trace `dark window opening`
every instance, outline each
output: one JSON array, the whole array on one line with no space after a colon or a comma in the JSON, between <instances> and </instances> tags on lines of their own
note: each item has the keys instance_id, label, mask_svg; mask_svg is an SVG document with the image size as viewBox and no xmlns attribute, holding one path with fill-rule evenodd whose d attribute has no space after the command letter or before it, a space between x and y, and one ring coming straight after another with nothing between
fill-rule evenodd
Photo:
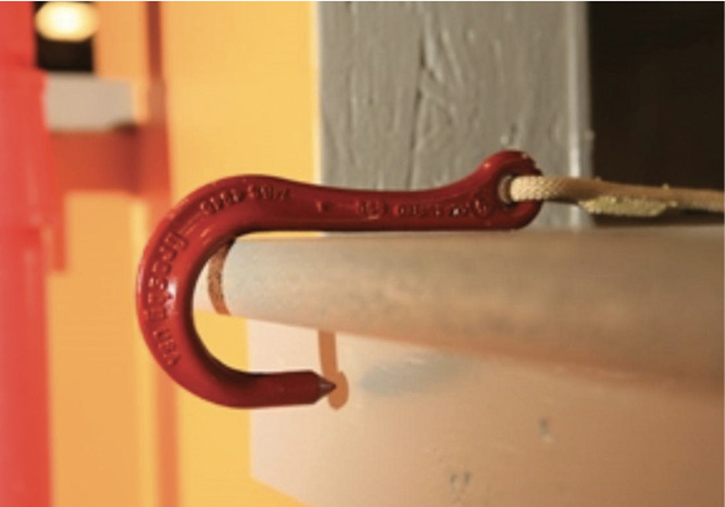
<instances>
[{"instance_id":1,"label":"dark window opening","mask_svg":"<svg viewBox=\"0 0 725 507\"><path fill-rule=\"evenodd\" d=\"M649 3L593 3L589 5L589 15L593 128L595 133L594 170L596 175L609 180L641 184L723 188L724 152L723 81L723 3Z\"/></svg>"}]
</instances>

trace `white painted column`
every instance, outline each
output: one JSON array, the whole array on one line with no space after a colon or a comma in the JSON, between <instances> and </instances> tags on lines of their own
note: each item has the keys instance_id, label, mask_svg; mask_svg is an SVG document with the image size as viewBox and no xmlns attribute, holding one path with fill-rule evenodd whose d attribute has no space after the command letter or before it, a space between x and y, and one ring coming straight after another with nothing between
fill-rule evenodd
<instances>
[{"instance_id":1,"label":"white painted column","mask_svg":"<svg viewBox=\"0 0 725 507\"><path fill-rule=\"evenodd\" d=\"M459 3L435 2L431 3L328 3L319 6L322 136L322 179L325 183L351 187L385 189L419 189L450 182L469 174L485 157L501 149L522 149L530 154L548 175L591 176L586 24L584 3ZM584 219L579 210L554 204L545 208L535 224L566 227L579 225Z\"/></svg>"}]
</instances>

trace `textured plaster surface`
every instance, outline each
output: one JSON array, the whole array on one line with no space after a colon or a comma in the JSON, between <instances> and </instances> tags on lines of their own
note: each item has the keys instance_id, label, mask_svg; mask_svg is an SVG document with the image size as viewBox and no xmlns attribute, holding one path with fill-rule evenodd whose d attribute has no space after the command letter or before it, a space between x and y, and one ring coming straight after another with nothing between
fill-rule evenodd
<instances>
[{"instance_id":1,"label":"textured plaster surface","mask_svg":"<svg viewBox=\"0 0 725 507\"><path fill-rule=\"evenodd\" d=\"M351 187L386 189L418 189L450 182L468 174L488 155L501 149L520 149L528 152L547 174L590 175L585 43L583 7L575 4L530 3L445 3L323 3L319 8L321 71L320 78L322 126L322 179L325 183ZM578 225L582 219L575 210L554 205L547 208L536 223L557 226Z\"/></svg>"}]
</instances>

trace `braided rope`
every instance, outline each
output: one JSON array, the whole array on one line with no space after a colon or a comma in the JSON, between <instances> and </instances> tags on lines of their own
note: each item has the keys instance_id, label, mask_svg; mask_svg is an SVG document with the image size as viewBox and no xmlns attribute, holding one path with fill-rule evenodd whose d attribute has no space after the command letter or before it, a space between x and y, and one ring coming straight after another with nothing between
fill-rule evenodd
<instances>
[{"instance_id":1,"label":"braided rope","mask_svg":"<svg viewBox=\"0 0 725 507\"><path fill-rule=\"evenodd\" d=\"M725 212L725 194L719 191L684 188L656 187L620 184L601 181L562 177L540 176L521 176L510 180L508 188L508 197L512 202L531 201L554 201L575 202L590 213L623 216L657 216L669 209L694 210L721 213Z\"/></svg>"}]
</instances>

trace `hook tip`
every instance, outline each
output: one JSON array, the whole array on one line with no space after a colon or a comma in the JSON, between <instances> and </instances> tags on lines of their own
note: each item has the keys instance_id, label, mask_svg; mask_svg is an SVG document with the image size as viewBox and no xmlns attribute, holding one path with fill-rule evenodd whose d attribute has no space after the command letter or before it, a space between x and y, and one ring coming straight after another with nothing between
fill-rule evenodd
<instances>
[{"instance_id":1,"label":"hook tip","mask_svg":"<svg viewBox=\"0 0 725 507\"><path fill-rule=\"evenodd\" d=\"M338 387L332 382L322 377L319 377L318 382L318 390L320 398L325 396L329 394Z\"/></svg>"}]
</instances>

